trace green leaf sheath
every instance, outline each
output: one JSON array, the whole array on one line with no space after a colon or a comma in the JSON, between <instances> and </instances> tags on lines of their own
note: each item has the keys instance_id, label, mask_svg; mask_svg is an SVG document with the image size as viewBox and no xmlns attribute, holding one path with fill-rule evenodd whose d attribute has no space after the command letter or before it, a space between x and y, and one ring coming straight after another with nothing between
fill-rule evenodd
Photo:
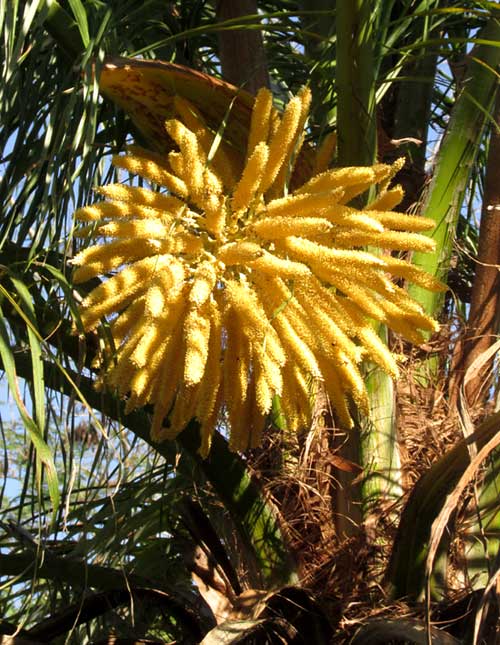
<instances>
[{"instance_id":1,"label":"green leaf sheath","mask_svg":"<svg viewBox=\"0 0 500 645\"><path fill-rule=\"evenodd\" d=\"M426 216L434 219L436 226L429 235L436 241L436 252L432 254L414 253L413 263L446 282L456 228L467 184L481 143L485 125L490 117L499 80L498 69L500 62L500 18L497 11L489 19L487 24L476 38L483 43L475 46L468 56L468 62L462 86L457 96L443 140L439 149L428 194L422 209ZM409 289L410 294L422 304L427 313L434 316L438 315L443 303L443 294L429 292L413 284Z\"/></svg>"}]
</instances>

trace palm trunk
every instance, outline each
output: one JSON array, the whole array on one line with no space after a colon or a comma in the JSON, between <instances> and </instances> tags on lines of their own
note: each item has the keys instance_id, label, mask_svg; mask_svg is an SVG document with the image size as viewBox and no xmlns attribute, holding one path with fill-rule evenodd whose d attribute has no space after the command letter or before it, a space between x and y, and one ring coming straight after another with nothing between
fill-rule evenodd
<instances>
[{"instance_id":1,"label":"palm trunk","mask_svg":"<svg viewBox=\"0 0 500 645\"><path fill-rule=\"evenodd\" d=\"M220 30L219 35L219 52L223 78L237 86L243 87L249 92L255 95L260 87L269 87L270 82L263 43L262 33L259 29L242 29ZM217 5L217 19L219 23L244 16L257 14L257 0L218 0Z\"/></svg>"},{"instance_id":2,"label":"palm trunk","mask_svg":"<svg viewBox=\"0 0 500 645\"><path fill-rule=\"evenodd\" d=\"M500 185L498 180L500 176L500 91L497 95L494 117L495 122L492 127L486 173L479 237L479 247L466 337L456 348L455 357L454 382L450 388L456 400L459 386L465 374L477 358L491 346L498 332L500 303L500 275L498 269L500 265ZM472 404L480 399L484 401L488 398L488 385L491 381L492 357L469 381L466 386L466 394L468 401Z\"/></svg>"},{"instance_id":3,"label":"palm trunk","mask_svg":"<svg viewBox=\"0 0 500 645\"><path fill-rule=\"evenodd\" d=\"M375 76L372 34L373 17L372 12L372 2L365 0L342 0L337 3L337 102L338 156L339 166L370 165L376 160L375 88Z\"/></svg>"}]
</instances>

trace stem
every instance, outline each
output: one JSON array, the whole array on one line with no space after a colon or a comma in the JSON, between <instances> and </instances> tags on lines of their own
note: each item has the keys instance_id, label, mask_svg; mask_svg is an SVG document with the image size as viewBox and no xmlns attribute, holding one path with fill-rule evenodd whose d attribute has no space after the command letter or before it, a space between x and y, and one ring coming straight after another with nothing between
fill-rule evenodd
<instances>
[{"instance_id":1,"label":"stem","mask_svg":"<svg viewBox=\"0 0 500 645\"><path fill-rule=\"evenodd\" d=\"M337 94L338 158L339 166L370 165L376 160L375 88L375 63L373 53L373 3L367 0L342 0L337 3Z\"/></svg>"},{"instance_id":2,"label":"stem","mask_svg":"<svg viewBox=\"0 0 500 645\"><path fill-rule=\"evenodd\" d=\"M340 166L371 165L376 161L376 145L377 139L375 93L375 61L373 49L373 3L362 0L337 2L337 32L338 162ZM400 464L397 450L393 384L389 376L377 368L372 368L366 377L365 382L370 398L371 418L358 424L356 431L357 453L365 474L360 493L360 501L365 523L369 524L370 515L379 504L400 494ZM387 339L387 329L381 325L377 331Z\"/></svg>"}]
</instances>

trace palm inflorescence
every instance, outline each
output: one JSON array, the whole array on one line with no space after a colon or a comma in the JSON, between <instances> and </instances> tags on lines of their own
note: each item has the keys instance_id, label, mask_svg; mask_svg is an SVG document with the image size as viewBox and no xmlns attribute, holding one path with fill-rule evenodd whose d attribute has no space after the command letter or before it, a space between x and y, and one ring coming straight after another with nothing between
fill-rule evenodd
<instances>
[{"instance_id":1,"label":"palm inflorescence","mask_svg":"<svg viewBox=\"0 0 500 645\"><path fill-rule=\"evenodd\" d=\"M398 372L395 358L377 334L376 320L416 343L423 341L422 331L434 331L437 325L393 278L404 279L436 291L440 283L392 251L433 251L433 241L421 232L433 227L432 220L392 211L403 197L401 187L389 185L402 164L329 169L333 138L328 136L316 150L307 150L310 163L304 163L304 132L310 104L309 89L302 89L281 114L273 106L271 93L263 88L255 99L245 155L206 126L201 114L186 99L175 99L176 116L164 125L177 147L165 156L132 145L126 156L115 156L112 163L165 189L160 191L117 183L97 189L105 200L77 210L76 218L86 223L77 234L104 240L83 250L74 258L76 283L101 275L108 276L81 304L81 323L88 332L108 316L111 336L103 369L104 382L128 397L127 410L153 403L152 437L158 441L173 437L194 417L201 423L201 454L207 455L214 429L223 417L230 428L230 448L240 450L258 445L275 396L279 396L289 429L296 430L310 423L312 399L320 386L326 390L340 423L350 427L349 399L366 413L368 400L360 367L363 361L372 361L393 376ZM360 195L377 192L366 207L358 207Z\"/></svg>"}]
</instances>

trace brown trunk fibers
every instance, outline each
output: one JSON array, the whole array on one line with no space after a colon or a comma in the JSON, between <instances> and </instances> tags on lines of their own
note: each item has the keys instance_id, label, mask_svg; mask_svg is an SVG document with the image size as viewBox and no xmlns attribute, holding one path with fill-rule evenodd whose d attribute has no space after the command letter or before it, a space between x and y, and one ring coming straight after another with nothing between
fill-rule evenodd
<instances>
[{"instance_id":1,"label":"brown trunk fibers","mask_svg":"<svg viewBox=\"0 0 500 645\"><path fill-rule=\"evenodd\" d=\"M262 37L262 32L258 29L251 29L233 29L220 31L218 35L219 41L219 52L223 78L232 83L243 88L254 95L262 86L269 87L270 83ZM218 23L244 16L257 14L257 0L218 0L216 9Z\"/></svg>"},{"instance_id":2,"label":"brown trunk fibers","mask_svg":"<svg viewBox=\"0 0 500 645\"><path fill-rule=\"evenodd\" d=\"M491 346L498 336L499 326L500 286L500 105L500 92L497 93L494 117L496 125L492 129L489 147L479 238L479 242L476 271L472 291L471 307L465 336L457 345L454 358L455 367L452 371L456 376L454 382L450 385L451 401L456 404L460 387L467 371L478 357ZM465 394L469 405L483 403L487 400L491 374L492 358L468 380Z\"/></svg>"}]
</instances>

